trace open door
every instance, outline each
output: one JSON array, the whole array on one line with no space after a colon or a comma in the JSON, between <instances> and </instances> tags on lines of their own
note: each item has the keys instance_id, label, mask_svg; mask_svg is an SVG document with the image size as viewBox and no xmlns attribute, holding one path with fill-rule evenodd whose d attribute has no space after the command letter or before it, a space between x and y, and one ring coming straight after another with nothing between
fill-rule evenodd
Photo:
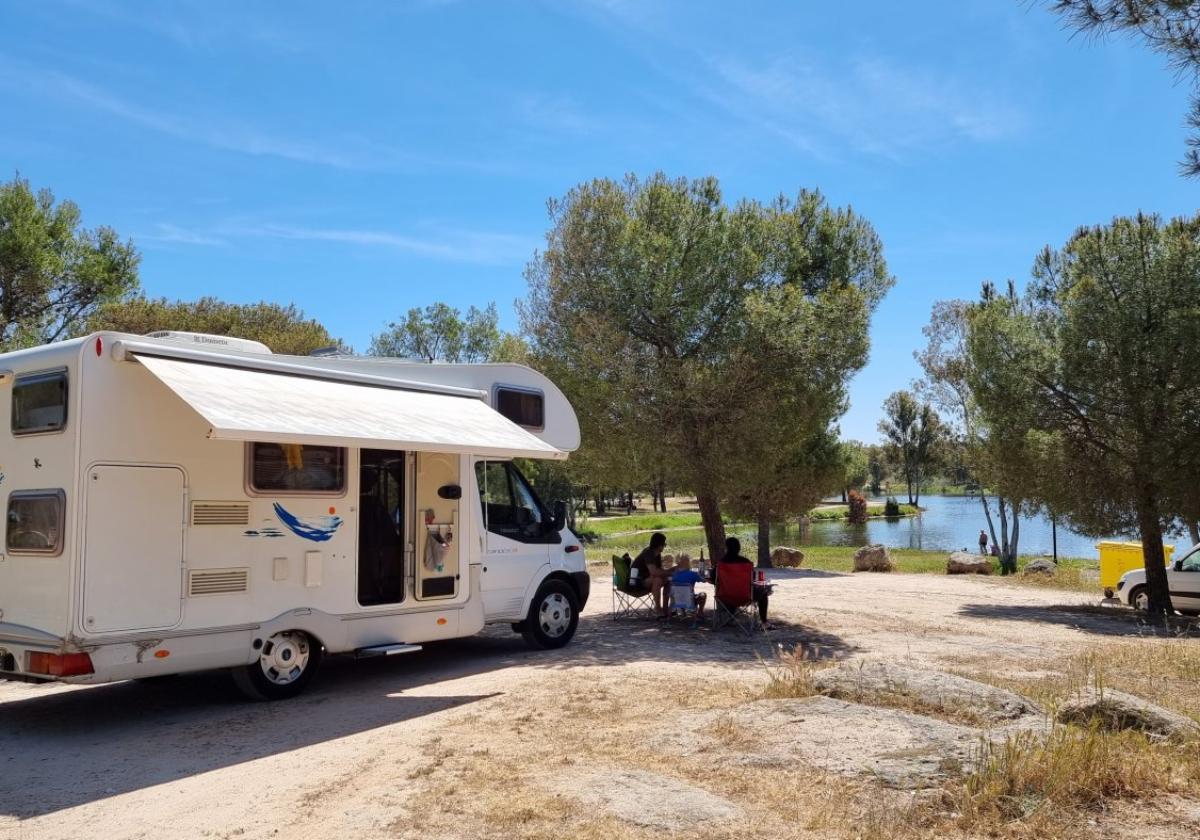
<instances>
[{"instance_id":1,"label":"open door","mask_svg":"<svg viewBox=\"0 0 1200 840\"><path fill-rule=\"evenodd\" d=\"M84 570L83 627L95 633L171 628L181 620L185 498L185 474L176 467L157 467L104 465L88 470L84 544Z\"/></svg>"},{"instance_id":2,"label":"open door","mask_svg":"<svg viewBox=\"0 0 1200 840\"><path fill-rule=\"evenodd\" d=\"M405 538L407 514L405 504L405 469L406 453L394 450L363 449L360 453L360 481L358 545L358 602L364 606L399 603L405 598L404 574Z\"/></svg>"}]
</instances>

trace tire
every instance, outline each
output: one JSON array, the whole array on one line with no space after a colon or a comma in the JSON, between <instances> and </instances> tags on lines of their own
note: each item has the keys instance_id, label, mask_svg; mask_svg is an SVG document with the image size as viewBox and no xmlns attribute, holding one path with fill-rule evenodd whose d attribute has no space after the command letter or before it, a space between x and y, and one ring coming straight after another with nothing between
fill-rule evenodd
<instances>
[{"instance_id":1,"label":"tire","mask_svg":"<svg viewBox=\"0 0 1200 840\"><path fill-rule=\"evenodd\" d=\"M1144 612L1148 610L1149 602L1147 586L1141 585L1136 587L1130 592L1129 599L1129 605L1135 610Z\"/></svg>"},{"instance_id":2,"label":"tire","mask_svg":"<svg viewBox=\"0 0 1200 840\"><path fill-rule=\"evenodd\" d=\"M543 583L532 600L527 618L523 623L522 637L531 648L544 650L561 648L567 644L575 634L579 621L577 596L571 587L564 581L552 579Z\"/></svg>"},{"instance_id":3,"label":"tire","mask_svg":"<svg viewBox=\"0 0 1200 840\"><path fill-rule=\"evenodd\" d=\"M248 665L233 669L232 674L235 685L247 698L257 701L283 700L297 696L309 685L320 665L323 651L320 643L302 631L293 630L276 633L263 642L256 661Z\"/></svg>"}]
</instances>

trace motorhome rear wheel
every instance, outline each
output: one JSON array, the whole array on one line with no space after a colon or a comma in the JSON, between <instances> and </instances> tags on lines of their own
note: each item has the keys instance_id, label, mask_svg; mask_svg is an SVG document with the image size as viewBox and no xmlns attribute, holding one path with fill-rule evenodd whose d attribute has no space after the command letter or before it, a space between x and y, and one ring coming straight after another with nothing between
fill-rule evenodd
<instances>
[{"instance_id":1,"label":"motorhome rear wheel","mask_svg":"<svg viewBox=\"0 0 1200 840\"><path fill-rule=\"evenodd\" d=\"M235 684L250 699L261 701L287 699L300 694L312 679L320 664L322 656L322 646L302 631L284 631L271 636L262 643L257 661L232 671Z\"/></svg>"}]
</instances>

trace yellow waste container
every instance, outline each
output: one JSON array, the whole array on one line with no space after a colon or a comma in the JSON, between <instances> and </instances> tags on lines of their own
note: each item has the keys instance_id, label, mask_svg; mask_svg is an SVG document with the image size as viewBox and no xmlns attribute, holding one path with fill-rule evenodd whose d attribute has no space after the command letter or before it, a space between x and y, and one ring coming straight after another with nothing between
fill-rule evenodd
<instances>
[{"instance_id":1,"label":"yellow waste container","mask_svg":"<svg viewBox=\"0 0 1200 840\"><path fill-rule=\"evenodd\" d=\"M1142 544L1138 542L1126 542L1104 541L1096 545L1100 558L1100 583L1107 597L1112 597L1111 592L1115 591L1118 580L1127 572L1144 567ZM1170 565L1174 549L1174 545L1164 544L1164 556L1166 565Z\"/></svg>"}]
</instances>

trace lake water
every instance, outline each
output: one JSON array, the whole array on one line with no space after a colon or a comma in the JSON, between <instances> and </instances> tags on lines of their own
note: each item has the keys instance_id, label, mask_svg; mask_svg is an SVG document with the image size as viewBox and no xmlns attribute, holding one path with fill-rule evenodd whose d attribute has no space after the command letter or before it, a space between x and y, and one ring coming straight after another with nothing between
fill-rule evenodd
<instances>
[{"instance_id":1,"label":"lake water","mask_svg":"<svg viewBox=\"0 0 1200 840\"><path fill-rule=\"evenodd\" d=\"M896 548L978 551L978 532L988 526L978 497L948 496L921 497L920 504L925 509L920 515L889 520L872 518L863 526L853 526L841 521L812 523L802 527L792 526L776 529L771 539L776 544L856 546L879 543ZM1050 554L1052 549L1052 526L1047 516L1021 517L1018 551L1023 555ZM1097 559L1096 539L1074 533L1060 524L1056 531L1059 557ZM1177 552L1191 544L1186 536L1177 542ZM993 502L992 511L999 539L999 526Z\"/></svg>"}]
</instances>

